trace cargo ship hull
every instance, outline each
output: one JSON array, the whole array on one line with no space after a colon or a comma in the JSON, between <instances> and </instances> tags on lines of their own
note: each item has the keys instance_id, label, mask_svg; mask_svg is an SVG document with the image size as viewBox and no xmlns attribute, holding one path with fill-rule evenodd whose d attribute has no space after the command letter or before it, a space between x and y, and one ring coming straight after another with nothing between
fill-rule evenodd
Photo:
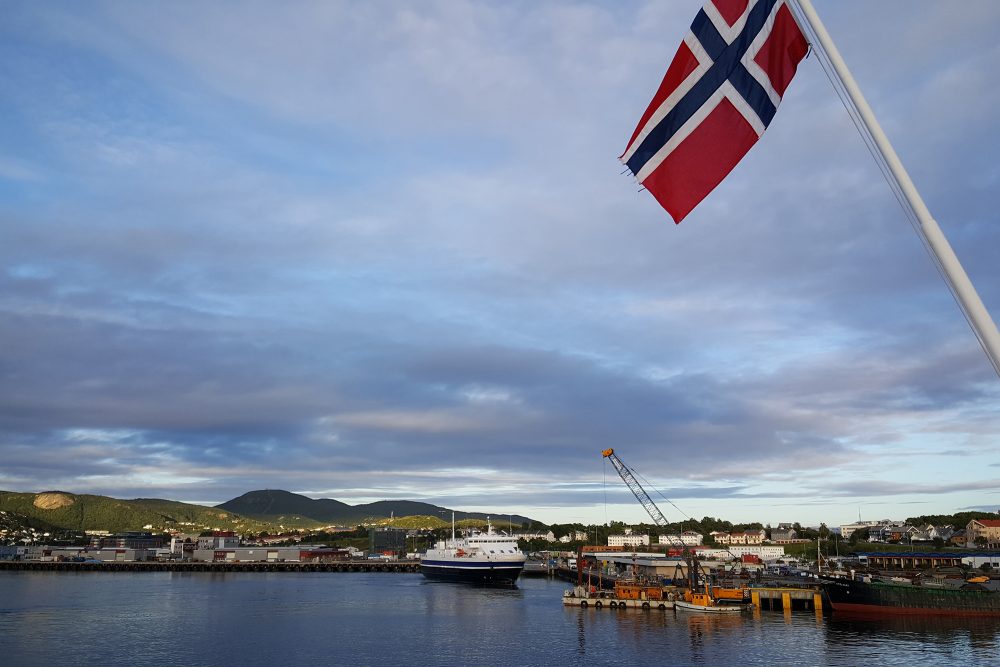
<instances>
[{"instance_id":1,"label":"cargo ship hull","mask_svg":"<svg viewBox=\"0 0 1000 667\"><path fill-rule=\"evenodd\" d=\"M829 579L822 583L834 611L856 614L883 615L1000 616L1000 592L985 590L951 589L880 582L869 583L849 580Z\"/></svg>"}]
</instances>

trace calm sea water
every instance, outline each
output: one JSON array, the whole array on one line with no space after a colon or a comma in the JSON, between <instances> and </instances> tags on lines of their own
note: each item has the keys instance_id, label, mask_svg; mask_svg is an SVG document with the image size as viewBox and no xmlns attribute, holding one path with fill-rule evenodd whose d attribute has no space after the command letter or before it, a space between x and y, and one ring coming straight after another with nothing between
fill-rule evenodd
<instances>
[{"instance_id":1,"label":"calm sea water","mask_svg":"<svg viewBox=\"0 0 1000 667\"><path fill-rule=\"evenodd\" d=\"M1000 665L1000 620L943 620L865 621L828 616L820 620L812 612L766 612L733 618L706 617L682 612L589 610L562 606L561 593L569 585L555 580L522 578L516 590L479 589L458 584L427 582L418 574L287 573L62 573L0 572L0 665L206 665L564 665L905 665Z\"/></svg>"}]
</instances>

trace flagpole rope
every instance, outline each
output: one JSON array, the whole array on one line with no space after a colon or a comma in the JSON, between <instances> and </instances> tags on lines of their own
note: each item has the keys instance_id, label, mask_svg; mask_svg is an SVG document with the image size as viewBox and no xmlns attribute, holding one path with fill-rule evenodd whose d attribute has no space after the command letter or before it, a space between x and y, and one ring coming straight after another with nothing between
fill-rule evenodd
<instances>
[{"instance_id":1,"label":"flagpole rope","mask_svg":"<svg viewBox=\"0 0 1000 667\"><path fill-rule=\"evenodd\" d=\"M819 42L810 24L801 16L797 3L792 3L800 26L804 26L810 39L810 47L816 55L822 69L875 163L900 206L909 223L914 227L926 248L926 240L919 230L919 221L912 206L910 206L897 182L892 176L891 169L878 148L874 138L863 121L857 108L853 103L841 80L836 74L828 55ZM935 257L935 264L939 264Z\"/></svg>"},{"instance_id":2,"label":"flagpole rope","mask_svg":"<svg viewBox=\"0 0 1000 667\"><path fill-rule=\"evenodd\" d=\"M800 26L804 26L810 38L809 44L819 63L822 70L852 122L861 139L882 175L907 219L923 241L923 235L919 234L920 222L896 181L892 176L892 172L875 142L875 139L862 120L857 108L852 102L850 96L835 71L829 57L817 38L810 24L802 17L797 3L792 3Z\"/></svg>"},{"instance_id":3,"label":"flagpole rope","mask_svg":"<svg viewBox=\"0 0 1000 667\"><path fill-rule=\"evenodd\" d=\"M996 372L1000 377L1000 333L939 226L930 213L860 90L809 0L789 0L788 4L797 15L796 19L812 41L813 47L824 70L887 181L893 193L924 246Z\"/></svg>"}]
</instances>

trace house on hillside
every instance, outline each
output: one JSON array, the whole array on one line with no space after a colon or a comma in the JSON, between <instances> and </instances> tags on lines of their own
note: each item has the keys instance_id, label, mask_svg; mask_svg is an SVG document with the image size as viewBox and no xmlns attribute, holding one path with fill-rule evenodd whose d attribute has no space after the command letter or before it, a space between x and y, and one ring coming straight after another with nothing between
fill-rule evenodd
<instances>
[{"instance_id":1,"label":"house on hillside","mask_svg":"<svg viewBox=\"0 0 1000 667\"><path fill-rule=\"evenodd\" d=\"M940 539L946 542L951 538L955 531L951 526L944 525L942 526L935 526L931 524L927 525L919 529L913 534L911 539L913 543L922 542L932 542L936 539Z\"/></svg>"},{"instance_id":2,"label":"house on hillside","mask_svg":"<svg viewBox=\"0 0 1000 667\"><path fill-rule=\"evenodd\" d=\"M710 536L716 544L723 545L727 545L731 544L731 535L729 532L717 531L711 531Z\"/></svg>"},{"instance_id":3,"label":"house on hillside","mask_svg":"<svg viewBox=\"0 0 1000 667\"><path fill-rule=\"evenodd\" d=\"M869 529L869 541L874 542L897 543L911 543L913 537L918 531L915 527L899 523L888 524L875 527Z\"/></svg>"},{"instance_id":4,"label":"house on hillside","mask_svg":"<svg viewBox=\"0 0 1000 667\"><path fill-rule=\"evenodd\" d=\"M757 530L753 530L730 532L713 531L710 535L718 545L761 545L766 537L766 532L762 529Z\"/></svg>"},{"instance_id":5,"label":"house on hillside","mask_svg":"<svg viewBox=\"0 0 1000 667\"><path fill-rule=\"evenodd\" d=\"M966 537L968 546L978 546L984 541L983 547L991 549L1000 548L1000 519L974 519L966 525Z\"/></svg>"},{"instance_id":6,"label":"house on hillside","mask_svg":"<svg viewBox=\"0 0 1000 667\"><path fill-rule=\"evenodd\" d=\"M799 536L797 531L789 524L779 524L778 528L773 528L771 532L771 542L777 543L788 542L798 539Z\"/></svg>"}]
</instances>

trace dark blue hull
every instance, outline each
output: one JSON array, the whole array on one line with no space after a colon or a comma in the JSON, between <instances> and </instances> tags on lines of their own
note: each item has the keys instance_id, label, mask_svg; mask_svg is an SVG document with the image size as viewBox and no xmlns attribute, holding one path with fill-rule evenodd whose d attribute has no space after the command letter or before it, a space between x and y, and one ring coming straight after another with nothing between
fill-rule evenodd
<instances>
[{"instance_id":1,"label":"dark blue hull","mask_svg":"<svg viewBox=\"0 0 1000 667\"><path fill-rule=\"evenodd\" d=\"M523 568L523 563L513 564L500 564L480 563L457 566L450 563L438 561L422 561L420 565L420 572L430 579L468 583L485 586L513 587Z\"/></svg>"}]
</instances>

